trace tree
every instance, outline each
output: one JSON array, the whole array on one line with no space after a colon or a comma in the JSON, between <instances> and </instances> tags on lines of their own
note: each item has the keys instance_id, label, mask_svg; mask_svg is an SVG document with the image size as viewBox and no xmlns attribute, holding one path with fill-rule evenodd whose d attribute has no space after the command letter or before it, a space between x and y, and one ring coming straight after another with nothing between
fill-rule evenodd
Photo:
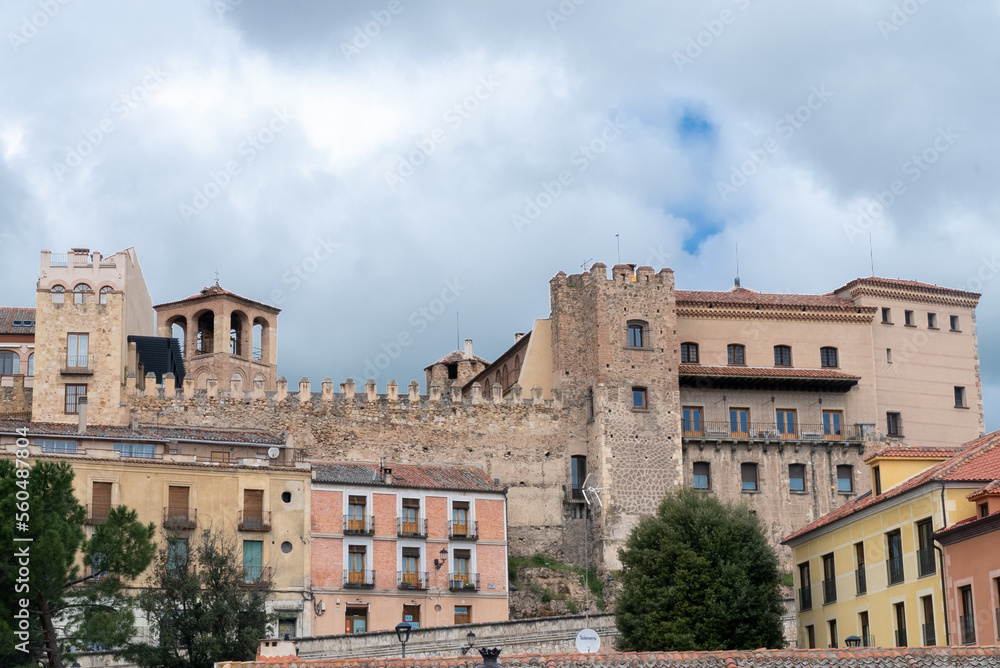
<instances>
[{"instance_id":1,"label":"tree","mask_svg":"<svg viewBox=\"0 0 1000 668\"><path fill-rule=\"evenodd\" d=\"M40 461L30 467L7 459L0 461L0 513L9 520L0 523L0 543L13 546L13 558L0 559L0 582L5 583L0 598L0 635L4 644L0 652L0 666L43 665L60 668L81 648L108 647L124 643L132 634L134 620L123 583L139 576L152 561L154 525L139 523L135 511L122 507L112 509L106 522L97 525L88 540L83 527L87 514L73 494L73 471L69 463ZM82 575L78 563L81 558L87 573Z\"/></svg>"},{"instance_id":2,"label":"tree","mask_svg":"<svg viewBox=\"0 0 1000 668\"><path fill-rule=\"evenodd\" d=\"M775 554L758 519L745 504L723 504L708 494L685 488L664 499L655 516L641 519L618 554L623 565L623 589L616 608L619 649L630 651L676 651L772 648L784 646L781 618L784 611L778 588L780 578Z\"/></svg>"},{"instance_id":3,"label":"tree","mask_svg":"<svg viewBox=\"0 0 1000 668\"><path fill-rule=\"evenodd\" d=\"M131 643L116 654L135 663L141 668L211 668L216 661L243 661L255 659L260 638L266 637L267 625L273 621L266 611L266 604L271 595L272 585L266 571L259 564L252 566L257 573L249 573L244 566L241 547L233 537L220 531L204 530L193 547L184 535L167 536L167 546L159 551L146 588L135 597L139 608L145 614L153 643Z\"/></svg>"}]
</instances>

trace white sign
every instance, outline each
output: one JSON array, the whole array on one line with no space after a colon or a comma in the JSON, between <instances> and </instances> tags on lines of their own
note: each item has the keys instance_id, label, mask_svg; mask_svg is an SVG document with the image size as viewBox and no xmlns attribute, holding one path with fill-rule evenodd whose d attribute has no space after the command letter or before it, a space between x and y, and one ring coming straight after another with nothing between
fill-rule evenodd
<instances>
[{"instance_id":1,"label":"white sign","mask_svg":"<svg viewBox=\"0 0 1000 668\"><path fill-rule=\"evenodd\" d=\"M596 632L586 627L577 634L575 642L578 652L583 653L596 653L600 647L600 637Z\"/></svg>"}]
</instances>

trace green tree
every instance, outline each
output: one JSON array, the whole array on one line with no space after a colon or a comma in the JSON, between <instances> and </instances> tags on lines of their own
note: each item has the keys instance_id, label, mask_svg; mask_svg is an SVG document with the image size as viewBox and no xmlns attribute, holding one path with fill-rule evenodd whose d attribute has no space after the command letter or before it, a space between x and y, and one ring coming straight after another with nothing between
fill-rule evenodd
<instances>
[{"instance_id":1,"label":"green tree","mask_svg":"<svg viewBox=\"0 0 1000 668\"><path fill-rule=\"evenodd\" d=\"M147 586L137 597L137 604L146 617L152 642L132 643L116 654L144 668L211 668L215 662L227 660L242 661L254 659L261 638L266 636L268 625L273 621L266 611L266 604L271 595L272 586L265 568L259 573L249 573L243 564L242 547L231 535L206 529L192 546L184 536L169 536L165 547L157 555Z\"/></svg>"},{"instance_id":2,"label":"green tree","mask_svg":"<svg viewBox=\"0 0 1000 668\"><path fill-rule=\"evenodd\" d=\"M761 523L745 504L723 504L708 494L685 488L664 499L655 516L641 519L620 551L623 589L616 607L619 649L630 651L676 651L775 648L784 646L781 618L784 611L778 588L780 579L775 552L768 543Z\"/></svg>"},{"instance_id":3,"label":"green tree","mask_svg":"<svg viewBox=\"0 0 1000 668\"><path fill-rule=\"evenodd\" d=\"M7 459L0 461L0 513L7 519L0 524L0 543L12 546L14 556L0 559L0 582L4 583L0 597L0 666L39 665L62 668L80 648L120 646L132 635L134 619L123 584L139 576L149 566L155 549L152 540L155 526L139 523L135 511L122 507L112 509L106 522L96 526L89 540L83 527L87 514L73 494L73 472L69 463L38 461L29 468ZM78 564L81 557L86 573L82 574Z\"/></svg>"}]
</instances>

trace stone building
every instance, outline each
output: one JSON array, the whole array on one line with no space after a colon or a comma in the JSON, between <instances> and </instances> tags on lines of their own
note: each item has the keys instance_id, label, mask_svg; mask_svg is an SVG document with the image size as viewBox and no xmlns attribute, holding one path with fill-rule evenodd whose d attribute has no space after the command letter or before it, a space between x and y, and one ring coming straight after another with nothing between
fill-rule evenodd
<instances>
[{"instance_id":1,"label":"stone building","mask_svg":"<svg viewBox=\"0 0 1000 668\"><path fill-rule=\"evenodd\" d=\"M15 377L19 376L24 387L33 386L34 368L34 348L35 308L0 307L0 387L13 387Z\"/></svg>"}]
</instances>

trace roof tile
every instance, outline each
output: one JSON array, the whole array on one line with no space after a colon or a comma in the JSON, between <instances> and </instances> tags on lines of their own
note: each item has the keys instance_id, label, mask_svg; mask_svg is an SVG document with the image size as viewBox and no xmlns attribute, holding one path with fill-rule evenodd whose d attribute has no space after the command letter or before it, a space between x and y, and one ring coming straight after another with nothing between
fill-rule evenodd
<instances>
[{"instance_id":1,"label":"roof tile","mask_svg":"<svg viewBox=\"0 0 1000 668\"><path fill-rule=\"evenodd\" d=\"M706 366L695 364L683 364L678 367L680 375L728 376L783 378L830 378L848 380L860 380L860 377L828 369L777 367L714 366Z\"/></svg>"},{"instance_id":2,"label":"roof tile","mask_svg":"<svg viewBox=\"0 0 1000 668\"><path fill-rule=\"evenodd\" d=\"M841 310L857 311L858 306L851 301L838 297L831 293L819 295L763 293L740 287L736 287L724 292L720 291L700 291L676 290L676 301L678 305L688 305L705 303L718 304L748 305L787 307L811 307Z\"/></svg>"},{"instance_id":3,"label":"roof tile","mask_svg":"<svg viewBox=\"0 0 1000 668\"><path fill-rule=\"evenodd\" d=\"M383 468L392 470L392 482L389 486L380 474L379 465L374 463L324 463L314 465L316 482L364 485L459 490L494 492L503 492L504 488L498 484L482 469L474 467L423 465L391 463L384 463Z\"/></svg>"},{"instance_id":4,"label":"roof tile","mask_svg":"<svg viewBox=\"0 0 1000 668\"><path fill-rule=\"evenodd\" d=\"M35 317L36 312L35 308L0 307L0 335L9 334L34 334L35 330ZM14 328L14 322L23 322L28 320L33 324L29 327L20 326Z\"/></svg>"},{"instance_id":5,"label":"roof tile","mask_svg":"<svg viewBox=\"0 0 1000 668\"><path fill-rule=\"evenodd\" d=\"M31 435L71 436L83 438L145 440L158 441L168 440L243 443L259 445L284 445L285 439L280 435L261 430L247 429L217 429L180 426L164 426L140 425L134 430L127 426L105 425L87 425L84 435L78 435L78 425L74 423L60 423L32 422L21 420L0 419L0 433L15 434L15 429L27 427Z\"/></svg>"}]
</instances>

